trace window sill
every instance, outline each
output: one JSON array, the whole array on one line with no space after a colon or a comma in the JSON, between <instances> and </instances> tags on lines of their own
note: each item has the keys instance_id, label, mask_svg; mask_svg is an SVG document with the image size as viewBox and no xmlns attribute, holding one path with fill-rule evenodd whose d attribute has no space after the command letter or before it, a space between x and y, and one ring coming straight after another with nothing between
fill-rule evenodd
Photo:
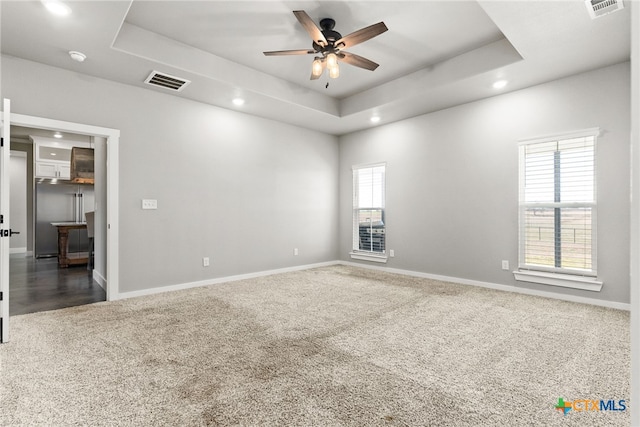
<instances>
[{"instance_id":1,"label":"window sill","mask_svg":"<svg viewBox=\"0 0 640 427\"><path fill-rule=\"evenodd\" d=\"M516 280L521 281L537 283L555 286L570 288L599 292L603 286L603 282L599 281L595 278L582 276L544 272L521 270L519 271L514 271L513 273Z\"/></svg>"},{"instance_id":2,"label":"window sill","mask_svg":"<svg viewBox=\"0 0 640 427\"><path fill-rule=\"evenodd\" d=\"M357 252L350 252L350 255L352 259L362 260L367 261L382 263L386 263L388 258L386 255L377 255L365 253Z\"/></svg>"}]
</instances>

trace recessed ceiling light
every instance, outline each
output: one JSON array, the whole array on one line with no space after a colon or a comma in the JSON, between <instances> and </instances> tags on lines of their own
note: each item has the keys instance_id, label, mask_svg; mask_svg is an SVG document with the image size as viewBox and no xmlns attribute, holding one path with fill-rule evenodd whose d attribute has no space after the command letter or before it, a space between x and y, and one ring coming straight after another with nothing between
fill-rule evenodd
<instances>
[{"instance_id":1,"label":"recessed ceiling light","mask_svg":"<svg viewBox=\"0 0 640 427\"><path fill-rule=\"evenodd\" d=\"M60 16L65 16L71 14L71 8L67 5L58 0L40 0L50 13Z\"/></svg>"},{"instance_id":2,"label":"recessed ceiling light","mask_svg":"<svg viewBox=\"0 0 640 427\"><path fill-rule=\"evenodd\" d=\"M378 116L372 116L370 119L371 122L373 123L377 123L382 119Z\"/></svg>"},{"instance_id":3,"label":"recessed ceiling light","mask_svg":"<svg viewBox=\"0 0 640 427\"><path fill-rule=\"evenodd\" d=\"M244 99L240 98L234 98L232 101L234 105L239 106L240 106L244 105L245 101Z\"/></svg>"},{"instance_id":4,"label":"recessed ceiling light","mask_svg":"<svg viewBox=\"0 0 640 427\"><path fill-rule=\"evenodd\" d=\"M505 87L507 85L508 81L506 80L499 80L493 83L493 88L496 89L501 89Z\"/></svg>"},{"instance_id":5,"label":"recessed ceiling light","mask_svg":"<svg viewBox=\"0 0 640 427\"><path fill-rule=\"evenodd\" d=\"M82 63L86 59L86 55L80 52L76 51L69 51L69 54L72 60Z\"/></svg>"},{"instance_id":6,"label":"recessed ceiling light","mask_svg":"<svg viewBox=\"0 0 640 427\"><path fill-rule=\"evenodd\" d=\"M56 132L53 136L55 137L53 138L58 138L58 139L62 138L62 134L58 132Z\"/></svg>"}]
</instances>

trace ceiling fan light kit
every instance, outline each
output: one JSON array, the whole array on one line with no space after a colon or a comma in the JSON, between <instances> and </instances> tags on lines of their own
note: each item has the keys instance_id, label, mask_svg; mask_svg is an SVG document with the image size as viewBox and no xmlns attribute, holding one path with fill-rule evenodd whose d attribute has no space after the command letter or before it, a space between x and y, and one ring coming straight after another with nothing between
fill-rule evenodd
<instances>
[{"instance_id":1,"label":"ceiling fan light kit","mask_svg":"<svg viewBox=\"0 0 640 427\"><path fill-rule=\"evenodd\" d=\"M312 65L312 77L319 78L324 70L324 66L323 59L316 57L313 62Z\"/></svg>"},{"instance_id":2,"label":"ceiling fan light kit","mask_svg":"<svg viewBox=\"0 0 640 427\"><path fill-rule=\"evenodd\" d=\"M339 68L337 64L335 65L337 66L331 67L329 69L329 77L334 79L339 77Z\"/></svg>"},{"instance_id":3,"label":"ceiling fan light kit","mask_svg":"<svg viewBox=\"0 0 640 427\"><path fill-rule=\"evenodd\" d=\"M339 76L339 72L338 59L336 54L332 52L328 54L327 54L326 58L327 62L327 67L329 70L329 77L332 78L336 78Z\"/></svg>"},{"instance_id":4,"label":"ceiling fan light kit","mask_svg":"<svg viewBox=\"0 0 640 427\"><path fill-rule=\"evenodd\" d=\"M334 53L330 53L326 55L327 61L327 66L330 68L336 67L338 64L337 55Z\"/></svg>"},{"instance_id":5,"label":"ceiling fan light kit","mask_svg":"<svg viewBox=\"0 0 640 427\"><path fill-rule=\"evenodd\" d=\"M313 21L305 11L292 11L312 39L312 50L306 49L275 51L263 52L265 56L299 55L312 54L316 55L312 64L311 80L319 79L326 67L329 71L329 78L336 78L340 75L338 62L344 62L354 66L372 71L380 65L363 57L342 50L368 40L381 34L388 30L387 26L382 22L363 28L344 37L334 29L335 21L330 18L320 19L320 29Z\"/></svg>"}]
</instances>

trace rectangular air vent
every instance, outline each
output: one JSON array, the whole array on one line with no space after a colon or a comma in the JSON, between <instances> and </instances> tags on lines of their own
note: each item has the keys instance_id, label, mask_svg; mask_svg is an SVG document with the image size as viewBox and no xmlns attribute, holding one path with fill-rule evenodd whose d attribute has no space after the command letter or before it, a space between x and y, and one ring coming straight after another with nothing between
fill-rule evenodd
<instances>
[{"instance_id":1,"label":"rectangular air vent","mask_svg":"<svg viewBox=\"0 0 640 427\"><path fill-rule=\"evenodd\" d=\"M590 15L592 19L600 17L616 11L623 9L623 0L585 0L585 4Z\"/></svg>"},{"instance_id":2,"label":"rectangular air vent","mask_svg":"<svg viewBox=\"0 0 640 427\"><path fill-rule=\"evenodd\" d=\"M169 90L176 91L180 91L190 83L190 81L185 79L159 72L154 70L147 78L145 81L145 83L156 86L162 87Z\"/></svg>"}]
</instances>

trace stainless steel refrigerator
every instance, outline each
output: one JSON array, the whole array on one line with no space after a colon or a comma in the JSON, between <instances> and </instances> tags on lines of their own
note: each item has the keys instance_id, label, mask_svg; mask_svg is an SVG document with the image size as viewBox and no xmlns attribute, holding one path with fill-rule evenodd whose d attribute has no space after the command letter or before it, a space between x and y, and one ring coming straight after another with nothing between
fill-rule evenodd
<instances>
[{"instance_id":1,"label":"stainless steel refrigerator","mask_svg":"<svg viewBox=\"0 0 640 427\"><path fill-rule=\"evenodd\" d=\"M57 256L58 251L57 244L57 228L51 225L52 222L86 222L85 213L94 210L94 185L84 185L61 182L54 183L50 181L36 183L35 210L35 247L34 251L36 258ZM71 230L69 236L69 252L87 252L89 243L86 229L80 230Z\"/></svg>"}]
</instances>

